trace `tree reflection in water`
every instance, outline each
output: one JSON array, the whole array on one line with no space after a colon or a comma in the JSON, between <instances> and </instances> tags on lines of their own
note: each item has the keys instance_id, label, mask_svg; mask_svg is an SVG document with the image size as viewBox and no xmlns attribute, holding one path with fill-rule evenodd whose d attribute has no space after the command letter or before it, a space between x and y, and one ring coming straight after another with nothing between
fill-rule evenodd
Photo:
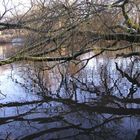
<instances>
[{"instance_id":1,"label":"tree reflection in water","mask_svg":"<svg viewBox=\"0 0 140 140\"><path fill-rule=\"evenodd\" d=\"M1 130L0 138L9 139L18 139L22 140L33 139L49 139L53 140L71 139L69 140L78 139L112 140L134 139L138 128L140 128L140 124L138 123L140 112L139 106L140 102L140 59L137 57L123 59L121 58L114 59L94 58L90 60L87 59L82 61L74 62L76 61L59 64L44 64L46 63L33 64L25 69L26 74L22 71L20 74L24 80L16 80L16 83L25 88L30 94L37 95L34 100L26 101L19 101L15 102L1 103L0 109L6 111L12 110L11 114L6 114L0 117L0 132ZM12 75L14 81L14 75Z\"/></svg>"}]
</instances>

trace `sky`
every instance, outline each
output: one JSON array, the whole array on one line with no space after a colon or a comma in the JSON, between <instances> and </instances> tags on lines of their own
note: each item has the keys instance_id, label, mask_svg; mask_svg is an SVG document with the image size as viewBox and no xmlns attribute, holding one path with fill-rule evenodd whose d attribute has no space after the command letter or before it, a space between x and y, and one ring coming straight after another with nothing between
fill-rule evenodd
<instances>
[{"instance_id":1,"label":"sky","mask_svg":"<svg viewBox=\"0 0 140 140\"><path fill-rule=\"evenodd\" d=\"M12 14L14 14L19 13L17 14L24 13L29 9L31 5L31 1L36 1L34 0L0 0L0 15L2 15L5 10L5 4L7 9L7 10L12 9ZM11 13L9 12L5 15L9 15L7 16L11 15ZM72 2L76 0L74 0L69 0L69 2ZM66 1L64 0L59 0L62 1Z\"/></svg>"},{"instance_id":2,"label":"sky","mask_svg":"<svg viewBox=\"0 0 140 140\"><path fill-rule=\"evenodd\" d=\"M0 0L0 15L2 15L2 14L5 10L5 4L7 9L8 10L12 8L13 9L13 13L14 11L16 14L17 10L19 13L24 12L28 9L29 9L30 5L30 0ZM10 14L10 13L11 12L7 13Z\"/></svg>"}]
</instances>

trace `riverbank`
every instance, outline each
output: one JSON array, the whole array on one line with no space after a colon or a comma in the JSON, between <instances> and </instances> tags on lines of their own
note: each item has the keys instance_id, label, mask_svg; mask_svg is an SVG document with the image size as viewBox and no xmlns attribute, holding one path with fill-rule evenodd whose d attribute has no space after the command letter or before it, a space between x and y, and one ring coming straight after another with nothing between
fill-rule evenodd
<instances>
[{"instance_id":1,"label":"riverbank","mask_svg":"<svg viewBox=\"0 0 140 140\"><path fill-rule=\"evenodd\" d=\"M19 36L7 35L0 35L0 44L4 44L15 43L23 43L24 41L24 37L23 36Z\"/></svg>"},{"instance_id":2,"label":"riverbank","mask_svg":"<svg viewBox=\"0 0 140 140\"><path fill-rule=\"evenodd\" d=\"M11 42L13 38L13 36L9 35L0 35L0 44L4 44L11 43Z\"/></svg>"}]
</instances>

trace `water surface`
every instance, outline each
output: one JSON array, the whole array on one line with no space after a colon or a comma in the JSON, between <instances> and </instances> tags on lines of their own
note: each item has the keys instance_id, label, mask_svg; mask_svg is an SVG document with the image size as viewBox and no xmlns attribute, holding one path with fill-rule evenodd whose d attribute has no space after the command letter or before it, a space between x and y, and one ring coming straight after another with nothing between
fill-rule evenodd
<instances>
[{"instance_id":1,"label":"water surface","mask_svg":"<svg viewBox=\"0 0 140 140\"><path fill-rule=\"evenodd\" d=\"M140 78L140 58L136 57L128 58L114 58L115 54L104 54L90 60L87 59L97 53L95 52L91 52L80 57L79 61L75 61L59 64L54 62L50 63L30 63L20 62L10 65L1 66L0 69L1 74L0 77L0 101L1 105L0 110L0 139L42 139L46 140L55 139L87 139L110 140L114 139L119 140L134 140L137 131L140 127L139 119L140 119L138 114L124 113L128 108L132 108L139 109L139 103L135 102L129 102L133 99L140 98L140 88L139 84ZM0 58L3 59L9 57L16 51L16 47L12 47L11 45L0 46ZM111 112L107 110L99 111L100 109L106 107L110 107L120 109L124 109L124 112ZM49 70L41 70L47 68L46 66L56 66ZM98 110L94 107L99 107L99 110Z\"/></svg>"}]
</instances>

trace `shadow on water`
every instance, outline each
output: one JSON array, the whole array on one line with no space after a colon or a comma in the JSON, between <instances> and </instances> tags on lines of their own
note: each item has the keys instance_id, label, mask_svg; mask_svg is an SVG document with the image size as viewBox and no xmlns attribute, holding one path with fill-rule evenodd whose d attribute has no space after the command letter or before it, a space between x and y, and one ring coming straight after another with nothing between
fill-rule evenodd
<instances>
[{"instance_id":1,"label":"shadow on water","mask_svg":"<svg viewBox=\"0 0 140 140\"><path fill-rule=\"evenodd\" d=\"M94 58L89 60L88 58L92 56L93 52L83 55L79 60L60 64L58 63L49 63L45 62L39 63L32 63L24 64L18 63L0 67L1 74L0 79L0 139L7 139L27 140L33 139L56 140L61 139L78 140L76 139L97 140L134 140L137 133L137 138L138 136L137 131L140 127L139 119L140 111L140 57L122 58L115 59L110 57L108 58L106 55ZM7 46L1 47L3 57L6 57L11 48ZM3 47L5 50L3 54Z\"/></svg>"}]
</instances>

